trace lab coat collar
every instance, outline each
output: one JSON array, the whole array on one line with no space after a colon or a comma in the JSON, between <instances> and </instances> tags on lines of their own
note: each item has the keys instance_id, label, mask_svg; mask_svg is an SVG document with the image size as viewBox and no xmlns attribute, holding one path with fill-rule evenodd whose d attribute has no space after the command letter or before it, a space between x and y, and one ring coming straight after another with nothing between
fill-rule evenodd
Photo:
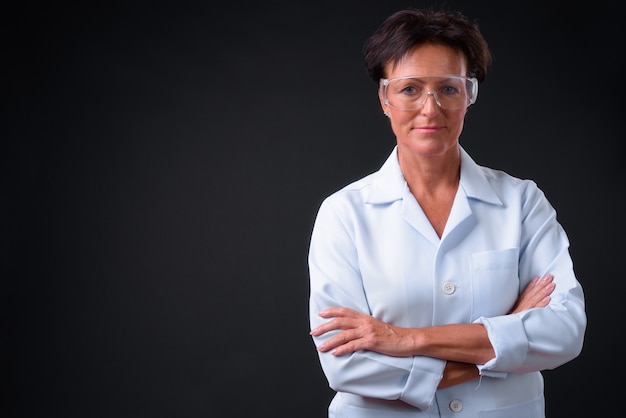
<instances>
[{"instance_id":1,"label":"lab coat collar","mask_svg":"<svg viewBox=\"0 0 626 418\"><path fill-rule=\"evenodd\" d=\"M389 203L393 201L402 199L406 186L406 182L403 176L398 162L397 153L397 146L395 146L387 159L378 172L372 183L371 191L366 203L375 204ZM460 187L465 191L466 197L484 201L491 204L502 205L502 202L487 179L483 170L469 155L460 145L461 164Z\"/></svg>"}]
</instances>

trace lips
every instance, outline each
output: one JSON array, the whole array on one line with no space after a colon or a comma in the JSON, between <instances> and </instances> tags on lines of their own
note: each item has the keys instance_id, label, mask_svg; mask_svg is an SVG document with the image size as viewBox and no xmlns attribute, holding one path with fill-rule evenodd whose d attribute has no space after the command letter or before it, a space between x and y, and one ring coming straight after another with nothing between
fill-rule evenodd
<instances>
[{"instance_id":1,"label":"lips","mask_svg":"<svg viewBox=\"0 0 626 418\"><path fill-rule=\"evenodd\" d=\"M419 127L415 127L414 129L421 132L427 133L431 133L440 131L443 128L440 126L421 126Z\"/></svg>"}]
</instances>

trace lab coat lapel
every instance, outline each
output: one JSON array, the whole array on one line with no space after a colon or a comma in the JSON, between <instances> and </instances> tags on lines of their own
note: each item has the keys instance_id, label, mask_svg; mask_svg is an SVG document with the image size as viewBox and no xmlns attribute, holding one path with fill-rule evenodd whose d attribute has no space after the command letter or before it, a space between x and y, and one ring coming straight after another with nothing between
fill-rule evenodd
<instances>
[{"instance_id":1,"label":"lab coat lapel","mask_svg":"<svg viewBox=\"0 0 626 418\"><path fill-rule=\"evenodd\" d=\"M410 192L397 161L397 147L394 148L389 157L378 172L369 196L366 202L370 204L388 204L402 199L402 206L401 211L403 219L435 246L439 246L440 240L430 222L414 197ZM472 216L471 199L476 199L495 204L503 204L496 194L483 173L481 167L476 164L461 146L461 169L460 182L451 212L442 235L442 239Z\"/></svg>"},{"instance_id":2,"label":"lab coat lapel","mask_svg":"<svg viewBox=\"0 0 626 418\"><path fill-rule=\"evenodd\" d=\"M406 185L404 192L403 198L402 213L404 220L408 223L435 246L439 245L440 240L432 225L426 216L420 205L412 194Z\"/></svg>"},{"instance_id":3,"label":"lab coat lapel","mask_svg":"<svg viewBox=\"0 0 626 418\"><path fill-rule=\"evenodd\" d=\"M469 155L461 146L461 168L459 185L452 208L442 235L442 241L453 231L462 224L468 222L472 215L472 209L471 200L479 200L490 204L501 205L503 204L487 179L482 169ZM464 231L472 226L466 225Z\"/></svg>"},{"instance_id":4,"label":"lab coat lapel","mask_svg":"<svg viewBox=\"0 0 626 418\"><path fill-rule=\"evenodd\" d=\"M464 221L472 215L472 210L469 204L467 196L461 186L459 186L447 221L442 236L442 240L446 238L446 236Z\"/></svg>"},{"instance_id":5,"label":"lab coat lapel","mask_svg":"<svg viewBox=\"0 0 626 418\"><path fill-rule=\"evenodd\" d=\"M396 145L386 161L378 172L367 200L368 204L389 204L394 202L401 201L401 212L403 219L427 239L437 247L439 238L418 203L410 192L407 184L402 174L397 158L397 147Z\"/></svg>"}]
</instances>

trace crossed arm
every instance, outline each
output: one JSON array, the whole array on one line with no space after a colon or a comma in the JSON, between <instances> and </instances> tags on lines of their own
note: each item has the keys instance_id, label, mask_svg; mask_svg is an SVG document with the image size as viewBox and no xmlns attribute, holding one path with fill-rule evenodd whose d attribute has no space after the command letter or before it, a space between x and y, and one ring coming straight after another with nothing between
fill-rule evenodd
<instances>
[{"instance_id":1,"label":"crossed arm","mask_svg":"<svg viewBox=\"0 0 626 418\"><path fill-rule=\"evenodd\" d=\"M331 319L310 331L311 335L317 337L334 330L342 330L317 348L322 352L331 352L335 357L361 350L368 350L396 357L423 356L435 357L447 361L439 388L449 387L478 377L478 370L476 365L485 363L494 357L495 353L488 338L486 329L480 324L453 324L416 328L408 328L398 327L345 307L333 307L318 312L321 317ZM513 314L529 309L546 307L550 300L550 295L555 288L552 274L541 277L535 277L524 290L509 313Z\"/></svg>"}]
</instances>

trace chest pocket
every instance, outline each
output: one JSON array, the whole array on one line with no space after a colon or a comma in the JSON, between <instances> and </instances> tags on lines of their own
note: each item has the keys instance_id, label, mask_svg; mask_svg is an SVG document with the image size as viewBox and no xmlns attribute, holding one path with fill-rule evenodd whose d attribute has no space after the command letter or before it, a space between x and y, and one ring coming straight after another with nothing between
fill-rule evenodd
<instances>
[{"instance_id":1,"label":"chest pocket","mask_svg":"<svg viewBox=\"0 0 626 418\"><path fill-rule=\"evenodd\" d=\"M473 317L502 315L508 313L519 295L519 281L518 270L519 248L512 248L508 249L488 251L470 254L470 264L473 292Z\"/></svg>"}]
</instances>

